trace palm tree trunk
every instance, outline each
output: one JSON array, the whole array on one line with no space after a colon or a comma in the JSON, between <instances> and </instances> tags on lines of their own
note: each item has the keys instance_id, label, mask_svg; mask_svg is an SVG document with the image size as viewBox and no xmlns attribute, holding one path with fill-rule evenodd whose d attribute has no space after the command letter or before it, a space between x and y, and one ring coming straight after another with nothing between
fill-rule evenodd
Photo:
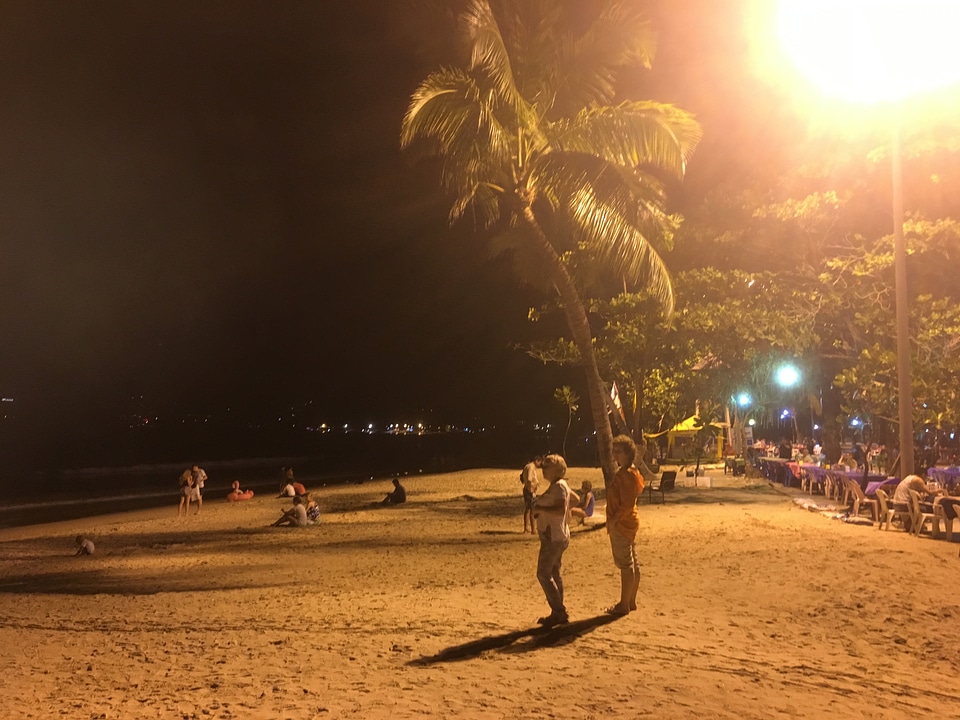
<instances>
[{"instance_id":1,"label":"palm tree trunk","mask_svg":"<svg viewBox=\"0 0 960 720\"><path fill-rule=\"evenodd\" d=\"M567 323L581 358L581 363L586 377L590 406L596 432L598 458L603 472L605 488L612 480L616 471L612 453L612 432L606 402L606 391L600 376L593 345L593 340L585 308L570 274L539 225L529 204L524 204L521 215L534 240L534 247L540 255L560 298Z\"/></svg>"}]
</instances>

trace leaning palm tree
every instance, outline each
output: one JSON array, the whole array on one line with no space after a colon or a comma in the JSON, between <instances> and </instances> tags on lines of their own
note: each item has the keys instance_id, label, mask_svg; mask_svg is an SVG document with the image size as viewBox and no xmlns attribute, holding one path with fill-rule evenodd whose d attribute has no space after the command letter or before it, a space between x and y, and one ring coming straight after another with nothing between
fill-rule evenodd
<instances>
[{"instance_id":1,"label":"leaning palm tree","mask_svg":"<svg viewBox=\"0 0 960 720\"><path fill-rule=\"evenodd\" d=\"M404 148L419 141L442 160L441 186L453 196L450 222L469 216L480 230L495 229L513 238L517 252L555 291L585 372L601 467L608 483L615 471L605 388L598 369L587 312L569 260L576 251L609 267L628 285L648 287L670 313L673 301L670 277L653 243L662 241L675 231L677 220L665 211L664 180L681 177L700 136L700 127L688 112L656 102L614 102L617 71L637 64L650 68L655 43L650 24L633 7L636 3L610 1L587 23L568 14L578 4L553 0L469 0L459 19L464 58L461 67L445 67L430 74L414 92L402 125L401 142Z\"/></svg>"}]
</instances>

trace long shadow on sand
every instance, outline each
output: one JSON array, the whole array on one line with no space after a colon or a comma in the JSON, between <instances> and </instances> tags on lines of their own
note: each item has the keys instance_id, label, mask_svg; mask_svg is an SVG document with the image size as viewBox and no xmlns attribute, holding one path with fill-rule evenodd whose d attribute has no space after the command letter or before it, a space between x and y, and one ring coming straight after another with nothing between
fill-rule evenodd
<instances>
[{"instance_id":1,"label":"long shadow on sand","mask_svg":"<svg viewBox=\"0 0 960 720\"><path fill-rule=\"evenodd\" d=\"M478 657L485 652L493 650L514 653L535 651L541 648L567 644L597 628L618 620L617 616L604 614L552 628L535 627L483 638L447 648L434 655L409 661L407 665L420 666L471 659Z\"/></svg>"}]
</instances>

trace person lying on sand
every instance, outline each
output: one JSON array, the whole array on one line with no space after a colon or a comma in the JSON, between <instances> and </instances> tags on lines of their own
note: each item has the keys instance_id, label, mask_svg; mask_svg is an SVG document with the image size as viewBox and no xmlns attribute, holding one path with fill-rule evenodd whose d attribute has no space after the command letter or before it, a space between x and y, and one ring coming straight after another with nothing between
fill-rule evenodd
<instances>
[{"instance_id":1,"label":"person lying on sand","mask_svg":"<svg viewBox=\"0 0 960 720\"><path fill-rule=\"evenodd\" d=\"M280 518L271 525L274 527L286 525L300 527L306 527L309 523L307 514L301 498L298 496L293 498L293 507L288 510L283 512Z\"/></svg>"},{"instance_id":2,"label":"person lying on sand","mask_svg":"<svg viewBox=\"0 0 960 720\"><path fill-rule=\"evenodd\" d=\"M87 555L93 555L95 551L95 545L91 540L81 535L78 535L75 540L77 550L74 556Z\"/></svg>"}]
</instances>

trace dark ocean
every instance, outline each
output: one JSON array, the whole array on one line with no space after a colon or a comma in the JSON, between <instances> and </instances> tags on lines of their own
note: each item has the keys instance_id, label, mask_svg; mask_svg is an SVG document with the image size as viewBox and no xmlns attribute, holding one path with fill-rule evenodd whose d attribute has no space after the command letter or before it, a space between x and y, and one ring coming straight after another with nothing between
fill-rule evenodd
<instances>
[{"instance_id":1,"label":"dark ocean","mask_svg":"<svg viewBox=\"0 0 960 720\"><path fill-rule=\"evenodd\" d=\"M184 469L198 463L209 474L204 496L224 497L234 479L259 494L278 493L283 468L293 467L297 479L309 488L327 485L390 479L395 475L404 476L448 472L477 467L516 467L518 471L534 455L557 450L545 433L485 431L410 435L351 433L332 434L309 448L296 448L315 451L308 454L283 454L246 458L206 458L201 452L197 458L117 466L103 465L72 468L25 468L1 471L4 494L0 501L0 528L80 518L123 511L165 506L175 507L179 499L178 478ZM570 446L569 463L582 466L597 464L588 437Z\"/></svg>"}]
</instances>

